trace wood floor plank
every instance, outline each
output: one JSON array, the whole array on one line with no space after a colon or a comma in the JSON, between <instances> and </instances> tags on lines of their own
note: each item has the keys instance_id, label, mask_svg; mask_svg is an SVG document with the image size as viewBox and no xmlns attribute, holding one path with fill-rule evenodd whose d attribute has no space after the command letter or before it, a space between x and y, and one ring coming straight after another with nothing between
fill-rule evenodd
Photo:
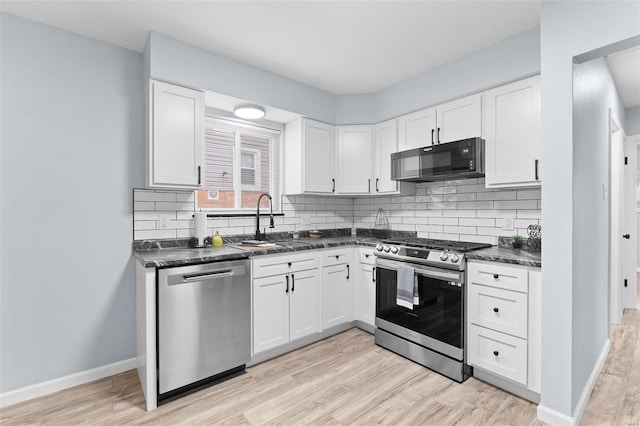
<instances>
[{"instance_id":1,"label":"wood floor plank","mask_svg":"<svg viewBox=\"0 0 640 426\"><path fill-rule=\"evenodd\" d=\"M70 389L5 408L0 411L0 422L3 426L24 425L218 425L255 425L260 424L289 425L394 425L441 424L474 425L541 425L536 416L536 405L474 378L459 384L375 345L371 335L353 328L341 334L251 367L242 375L163 405L151 412L146 412L144 399L137 375L133 370ZM582 425L640 425L640 315L638 310L625 310L622 324L612 327L612 346L603 371L599 378L584 415Z\"/></svg>"}]
</instances>

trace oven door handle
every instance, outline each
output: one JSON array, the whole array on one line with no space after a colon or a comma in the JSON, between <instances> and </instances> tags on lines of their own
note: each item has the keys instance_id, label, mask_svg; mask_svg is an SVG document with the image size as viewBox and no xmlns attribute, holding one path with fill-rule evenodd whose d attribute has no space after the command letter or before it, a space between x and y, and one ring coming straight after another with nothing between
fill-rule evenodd
<instances>
[{"instance_id":1,"label":"oven door handle","mask_svg":"<svg viewBox=\"0 0 640 426\"><path fill-rule=\"evenodd\" d=\"M378 258L376 260L376 267L391 270L397 271L397 265L405 265L413 267L415 270L416 274L421 276L457 282L463 282L464 278L464 272L451 271L444 269L425 266L406 263L407 262L389 261Z\"/></svg>"}]
</instances>

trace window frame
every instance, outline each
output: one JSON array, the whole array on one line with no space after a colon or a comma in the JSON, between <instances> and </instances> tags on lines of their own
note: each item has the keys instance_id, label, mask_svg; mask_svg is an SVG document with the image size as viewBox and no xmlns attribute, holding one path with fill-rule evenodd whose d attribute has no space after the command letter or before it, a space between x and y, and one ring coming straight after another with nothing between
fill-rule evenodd
<instances>
[{"instance_id":1,"label":"window frame","mask_svg":"<svg viewBox=\"0 0 640 426\"><path fill-rule=\"evenodd\" d=\"M220 217L227 216L233 217L244 216L254 216L256 207L238 207L242 202L242 191L261 191L260 187L263 182L262 176L257 174L262 172L260 163L255 166L256 185L252 186L242 185L241 174L242 167L241 156L243 151L251 151L257 154L254 158L254 165L262 159L260 150L241 146L241 135L251 136L269 139L271 144L269 151L269 192L273 197L272 201L274 214L283 215L281 199L283 194L284 184L283 168L284 160L284 125L278 123L261 120L261 123L254 123L215 115L205 114L205 129L212 126L221 131L234 131L234 157L238 157L237 161L233 160L233 177L234 207L223 208L207 207L198 206L198 199L196 195L196 209L208 213L212 216ZM210 191L212 190L203 186L198 190ZM275 184L277 188L277 194L272 194ZM221 191L217 189L219 198ZM278 162L277 167L274 161Z\"/></svg>"}]
</instances>

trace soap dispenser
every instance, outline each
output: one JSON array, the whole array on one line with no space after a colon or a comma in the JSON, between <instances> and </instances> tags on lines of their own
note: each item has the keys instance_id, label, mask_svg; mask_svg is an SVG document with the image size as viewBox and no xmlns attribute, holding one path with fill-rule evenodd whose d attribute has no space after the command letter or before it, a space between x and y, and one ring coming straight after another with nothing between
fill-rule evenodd
<instances>
[{"instance_id":1,"label":"soap dispenser","mask_svg":"<svg viewBox=\"0 0 640 426\"><path fill-rule=\"evenodd\" d=\"M218 231L216 231L214 236L212 239L212 246L215 247L220 247L223 245L223 241L221 236L220 236Z\"/></svg>"}]
</instances>

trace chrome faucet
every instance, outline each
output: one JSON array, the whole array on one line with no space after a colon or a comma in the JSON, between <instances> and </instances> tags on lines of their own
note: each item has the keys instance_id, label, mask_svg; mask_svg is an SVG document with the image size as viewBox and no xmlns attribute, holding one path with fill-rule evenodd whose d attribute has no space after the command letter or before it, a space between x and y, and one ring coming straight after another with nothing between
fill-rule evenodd
<instances>
[{"instance_id":1,"label":"chrome faucet","mask_svg":"<svg viewBox=\"0 0 640 426\"><path fill-rule=\"evenodd\" d=\"M269 228L273 228L275 227L274 223L274 219L272 205L272 197L267 193L262 193L259 197L257 202L256 221L256 227L255 240L261 241L261 234L259 229L260 227L260 204L261 200L264 196L268 197L270 206L270 223ZM262 235L263 237L267 235Z\"/></svg>"}]
</instances>

